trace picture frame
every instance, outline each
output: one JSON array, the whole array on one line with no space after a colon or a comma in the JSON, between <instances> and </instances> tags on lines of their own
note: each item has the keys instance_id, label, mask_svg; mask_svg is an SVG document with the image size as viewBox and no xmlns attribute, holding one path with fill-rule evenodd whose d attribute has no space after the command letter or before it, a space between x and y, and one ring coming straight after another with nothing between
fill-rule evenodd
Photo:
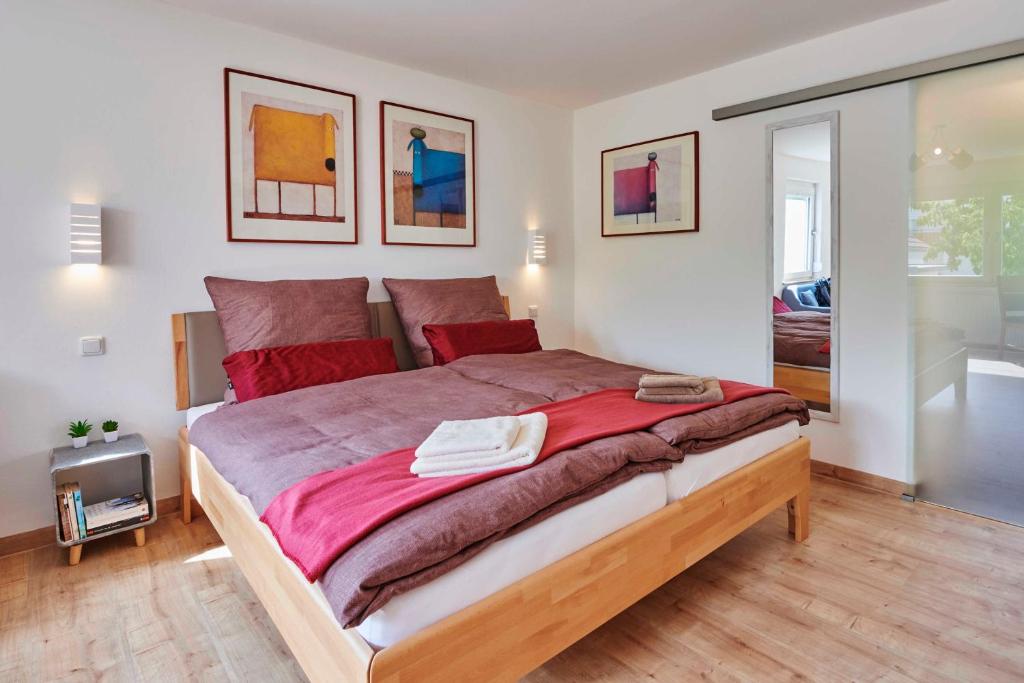
<instances>
[{"instance_id":1,"label":"picture frame","mask_svg":"<svg viewBox=\"0 0 1024 683\"><path fill-rule=\"evenodd\" d=\"M601 237L699 232L699 131L690 132L647 140L601 151Z\"/></svg>"},{"instance_id":2,"label":"picture frame","mask_svg":"<svg viewBox=\"0 0 1024 683\"><path fill-rule=\"evenodd\" d=\"M339 90L231 68L224 68L225 155L227 241L234 242L302 243L319 244L358 244L358 218L356 160L356 97Z\"/></svg>"},{"instance_id":3,"label":"picture frame","mask_svg":"<svg viewBox=\"0 0 1024 683\"><path fill-rule=\"evenodd\" d=\"M475 157L475 123L472 119L382 100L380 108L381 243L387 245L475 247L477 243Z\"/></svg>"}]
</instances>

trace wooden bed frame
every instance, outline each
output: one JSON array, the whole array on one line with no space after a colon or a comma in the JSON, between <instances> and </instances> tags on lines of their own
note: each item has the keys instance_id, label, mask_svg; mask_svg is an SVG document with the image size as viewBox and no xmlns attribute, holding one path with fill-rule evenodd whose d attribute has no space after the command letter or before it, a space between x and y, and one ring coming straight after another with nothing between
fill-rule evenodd
<instances>
[{"instance_id":1,"label":"wooden bed frame","mask_svg":"<svg viewBox=\"0 0 1024 683\"><path fill-rule=\"evenodd\" d=\"M915 374L914 390L915 396L915 406L920 407L951 384L955 385L955 397L958 402L966 399L967 387L967 368L968 352L966 347L962 347L944 358L922 369Z\"/></svg>"},{"instance_id":2,"label":"wooden bed frame","mask_svg":"<svg viewBox=\"0 0 1024 683\"><path fill-rule=\"evenodd\" d=\"M296 566L283 555L267 527L260 522L250 504L216 470L202 452L189 443L186 427L179 432L183 511L187 522L190 517L190 500L196 498L311 681L512 681L533 670L781 506L788 505L789 533L799 542L809 534L810 443L806 438L798 439L673 503L389 647L375 651L354 629L342 629L322 595L303 578Z\"/></svg>"},{"instance_id":3,"label":"wooden bed frame","mask_svg":"<svg viewBox=\"0 0 1024 683\"><path fill-rule=\"evenodd\" d=\"M827 406L831 406L830 393L831 371L827 368L816 368L774 363L774 386L786 389L795 396L807 402L821 404Z\"/></svg>"}]
</instances>

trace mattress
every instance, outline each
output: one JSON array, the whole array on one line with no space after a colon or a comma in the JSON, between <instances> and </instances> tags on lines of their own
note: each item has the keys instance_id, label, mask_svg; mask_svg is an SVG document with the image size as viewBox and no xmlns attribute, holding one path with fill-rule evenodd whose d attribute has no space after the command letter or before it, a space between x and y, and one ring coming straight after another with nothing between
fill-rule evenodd
<instances>
[{"instance_id":1,"label":"mattress","mask_svg":"<svg viewBox=\"0 0 1024 683\"><path fill-rule=\"evenodd\" d=\"M200 417L215 410L223 404L223 401L199 406L189 407L186 412L186 428L191 429L194 422Z\"/></svg>"},{"instance_id":2,"label":"mattress","mask_svg":"<svg viewBox=\"0 0 1024 683\"><path fill-rule=\"evenodd\" d=\"M682 462L674 465L668 472L663 473L667 486L667 502L672 502L680 499L781 447L799 438L799 423L794 420L777 427L748 437L733 443L707 452L688 454Z\"/></svg>"},{"instance_id":3,"label":"mattress","mask_svg":"<svg viewBox=\"0 0 1024 683\"><path fill-rule=\"evenodd\" d=\"M794 421L705 453L691 454L669 471L641 475L599 496L561 512L534 526L493 544L472 559L448 573L395 598L356 627L361 636L376 647L387 647L488 596L659 509L668 503L682 498L799 437L798 421Z\"/></svg>"}]
</instances>

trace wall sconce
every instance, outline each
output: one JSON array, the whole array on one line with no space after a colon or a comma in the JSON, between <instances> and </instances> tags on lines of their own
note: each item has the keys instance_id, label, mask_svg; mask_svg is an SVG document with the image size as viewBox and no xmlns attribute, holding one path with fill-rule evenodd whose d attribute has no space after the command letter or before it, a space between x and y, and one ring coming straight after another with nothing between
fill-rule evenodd
<instances>
[{"instance_id":1,"label":"wall sconce","mask_svg":"<svg viewBox=\"0 0 1024 683\"><path fill-rule=\"evenodd\" d=\"M70 204L70 223L69 240L70 264L100 264L102 260L101 206L93 204Z\"/></svg>"},{"instance_id":2,"label":"wall sconce","mask_svg":"<svg viewBox=\"0 0 1024 683\"><path fill-rule=\"evenodd\" d=\"M537 230L528 230L527 263L531 265L541 265L546 264L547 258L547 249L546 236L544 232Z\"/></svg>"}]
</instances>

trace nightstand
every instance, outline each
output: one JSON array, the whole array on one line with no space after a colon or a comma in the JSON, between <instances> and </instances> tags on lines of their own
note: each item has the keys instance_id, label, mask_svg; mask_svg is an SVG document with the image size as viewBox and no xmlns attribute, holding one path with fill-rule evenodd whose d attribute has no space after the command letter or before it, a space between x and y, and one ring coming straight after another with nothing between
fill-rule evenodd
<instances>
[{"instance_id":1,"label":"nightstand","mask_svg":"<svg viewBox=\"0 0 1024 683\"><path fill-rule=\"evenodd\" d=\"M69 565L79 564L83 544L108 536L133 530L136 546L142 546L145 542L145 527L155 522L157 518L153 458L148 446L140 434L128 434L111 443L97 441L78 449L68 446L53 449L50 454L51 496L56 516L56 539L59 546L69 548ZM121 461L126 469L133 466L140 468L142 491L149 505L150 517L147 521L101 533L80 540L64 541L61 537L60 511L57 506L57 486L75 478L74 470L107 465ZM102 501L83 489L83 506ZM136 491L124 491L120 495L130 495Z\"/></svg>"}]
</instances>

